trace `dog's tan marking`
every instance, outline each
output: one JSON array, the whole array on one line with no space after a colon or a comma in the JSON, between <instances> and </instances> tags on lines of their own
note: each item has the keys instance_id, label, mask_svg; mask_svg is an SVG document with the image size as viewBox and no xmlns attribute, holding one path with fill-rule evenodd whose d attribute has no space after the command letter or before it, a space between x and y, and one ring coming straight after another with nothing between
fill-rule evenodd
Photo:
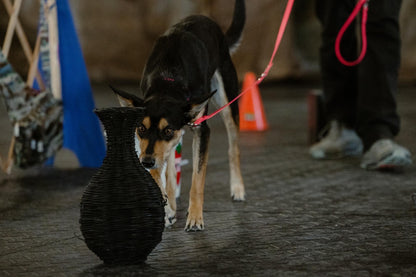
<instances>
[{"instance_id":1,"label":"dog's tan marking","mask_svg":"<svg viewBox=\"0 0 416 277\"><path fill-rule=\"evenodd\" d=\"M150 117L147 116L146 118L145 116L142 122L142 123L146 129L149 129L151 125L151 122Z\"/></svg>"},{"instance_id":2,"label":"dog's tan marking","mask_svg":"<svg viewBox=\"0 0 416 277\"><path fill-rule=\"evenodd\" d=\"M161 180L163 169L164 168L158 168L156 169L152 169L151 168L150 173L158 185L161 191L163 198L166 202L165 209L165 227L169 227L170 226L176 222L176 199L174 198L169 197L163 185L162 178ZM172 206L172 202L174 202L173 205L173 209Z\"/></svg>"},{"instance_id":3,"label":"dog's tan marking","mask_svg":"<svg viewBox=\"0 0 416 277\"><path fill-rule=\"evenodd\" d=\"M165 209L166 215L166 221L165 226L169 226L175 223L176 221L176 211L177 207L176 202L176 190L177 184L176 179L175 156L175 151L171 151L171 153L168 158L167 162L166 175L166 191L168 198L168 206L167 204L168 209Z\"/></svg>"},{"instance_id":4,"label":"dog's tan marking","mask_svg":"<svg viewBox=\"0 0 416 277\"><path fill-rule=\"evenodd\" d=\"M160 188L164 194L167 201L167 205L165 207L165 227L169 227L176 222L176 179L175 156L175 147L179 142L182 135L182 131L180 130L175 131L172 139L168 141L160 140L156 141L154 147L154 151L152 155L154 159L155 157L157 168L150 171L153 177L160 181L157 181L160 186L163 187L161 177L163 167L166 162L166 188ZM163 129L168 125L167 121L163 119L159 123L158 127L162 127ZM141 142L141 147L147 147L149 141ZM147 148L141 148L142 152Z\"/></svg>"},{"instance_id":5,"label":"dog's tan marking","mask_svg":"<svg viewBox=\"0 0 416 277\"><path fill-rule=\"evenodd\" d=\"M133 102L131 99L128 99L121 96L117 94L117 97L120 104L120 106L125 107L134 107Z\"/></svg>"},{"instance_id":6,"label":"dog's tan marking","mask_svg":"<svg viewBox=\"0 0 416 277\"><path fill-rule=\"evenodd\" d=\"M180 138L182 135L182 131L180 130L174 130L174 135L172 139L168 141L162 140L158 140L155 142L153 156L155 158L157 166L162 166L172 152L174 152L175 148L175 147L179 142Z\"/></svg>"},{"instance_id":7,"label":"dog's tan marking","mask_svg":"<svg viewBox=\"0 0 416 277\"><path fill-rule=\"evenodd\" d=\"M166 173L166 189L163 184L162 177L163 167L159 167L155 169L151 169L150 172L151 175L158 185L161 191L163 197L166 202L165 209L165 227L169 227L176 222L176 194L176 169L173 173L171 168L169 174L169 167L171 167L169 159L167 162L168 166ZM172 177L175 178L175 183L172 183ZM174 151L173 153L173 168L174 166ZM174 176L171 175L174 174Z\"/></svg>"},{"instance_id":8,"label":"dog's tan marking","mask_svg":"<svg viewBox=\"0 0 416 277\"><path fill-rule=\"evenodd\" d=\"M140 155L139 157L140 159L144 158L145 154L146 154L145 151L147 148L149 144L149 140L147 139L141 138L137 135L139 139Z\"/></svg>"},{"instance_id":9,"label":"dog's tan marking","mask_svg":"<svg viewBox=\"0 0 416 277\"><path fill-rule=\"evenodd\" d=\"M144 157L146 154L146 150L149 144L149 140L144 138L140 138L140 137L137 130L136 129L137 136L139 139L140 155L140 159L144 158ZM151 125L151 123L150 116L149 118L148 116L144 118L142 122L143 126L147 129L149 129Z\"/></svg>"},{"instance_id":10,"label":"dog's tan marking","mask_svg":"<svg viewBox=\"0 0 416 277\"><path fill-rule=\"evenodd\" d=\"M189 203L187 220L185 230L188 231L196 231L204 229L203 213L204 193L204 189L206 173L206 168L208 157L208 148L205 153L205 157L200 157L200 130L196 129L198 130L193 130L194 134L193 143L193 167L192 184L189 196ZM204 161L200 164L201 159Z\"/></svg>"},{"instance_id":11,"label":"dog's tan marking","mask_svg":"<svg viewBox=\"0 0 416 277\"><path fill-rule=\"evenodd\" d=\"M158 130L164 130L169 124L165 118L161 118L159 122L158 128L160 129Z\"/></svg>"}]
</instances>

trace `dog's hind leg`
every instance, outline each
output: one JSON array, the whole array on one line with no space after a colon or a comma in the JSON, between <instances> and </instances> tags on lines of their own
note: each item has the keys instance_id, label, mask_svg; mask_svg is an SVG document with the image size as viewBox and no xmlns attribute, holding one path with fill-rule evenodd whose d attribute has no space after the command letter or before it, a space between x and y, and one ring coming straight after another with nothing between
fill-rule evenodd
<instances>
[{"instance_id":1,"label":"dog's hind leg","mask_svg":"<svg viewBox=\"0 0 416 277\"><path fill-rule=\"evenodd\" d=\"M229 154L230 178L230 184L231 196L233 200L238 201L245 201L245 190L240 167L240 153L238 143L238 133L237 116L235 111L233 111L228 105L221 113L221 115L227 130L229 147L228 156ZM217 89L217 93L213 97L214 104L219 107L220 107L228 103L228 100L224 86L224 82L223 79L218 71L216 71L212 79L211 84L212 90ZM238 109L237 112L238 115Z\"/></svg>"},{"instance_id":2,"label":"dog's hind leg","mask_svg":"<svg viewBox=\"0 0 416 277\"><path fill-rule=\"evenodd\" d=\"M167 201L167 205L165 208L166 218L165 226L168 227L176 222L176 210L177 206L176 201L176 188L177 184L175 162L175 151L172 151L168 158L167 162L166 175L166 187Z\"/></svg>"},{"instance_id":3,"label":"dog's hind leg","mask_svg":"<svg viewBox=\"0 0 416 277\"><path fill-rule=\"evenodd\" d=\"M204 229L203 213L204 193L204 189L208 156L208 145L210 133L210 130L205 121L198 127L192 128L193 136L193 143L192 147L193 151L193 167L192 184L189 197L189 203L187 220L185 230L188 231L199 231Z\"/></svg>"}]
</instances>

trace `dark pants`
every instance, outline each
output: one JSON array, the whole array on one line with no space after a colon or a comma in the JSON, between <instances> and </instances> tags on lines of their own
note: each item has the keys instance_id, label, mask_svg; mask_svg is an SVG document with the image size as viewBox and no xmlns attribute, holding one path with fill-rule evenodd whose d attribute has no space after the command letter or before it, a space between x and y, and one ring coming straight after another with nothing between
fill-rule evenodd
<instances>
[{"instance_id":1,"label":"dark pants","mask_svg":"<svg viewBox=\"0 0 416 277\"><path fill-rule=\"evenodd\" d=\"M362 139L366 150L377 140L383 138L392 138L398 134L400 127L400 120L396 110L396 98L398 73L400 65L400 48L401 44L398 18L402 0L370 0L369 5L367 27L367 38L368 44L366 56L358 66L348 67L341 64L336 57L334 49L336 36L356 4L356 0L316 0L316 9L318 17L322 25L322 43L320 51L320 59L326 112L329 120L337 120L349 127L355 129ZM341 52L344 58L349 61L355 60L358 56L357 42L360 35L356 33L355 23L352 24L345 33L341 43Z\"/></svg>"}]
</instances>

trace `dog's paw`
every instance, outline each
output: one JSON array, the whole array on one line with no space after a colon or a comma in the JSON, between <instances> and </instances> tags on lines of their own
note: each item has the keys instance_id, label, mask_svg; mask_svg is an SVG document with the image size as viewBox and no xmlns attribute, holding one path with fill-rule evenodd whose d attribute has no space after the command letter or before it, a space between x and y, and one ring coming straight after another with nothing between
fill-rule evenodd
<instances>
[{"instance_id":1,"label":"dog's paw","mask_svg":"<svg viewBox=\"0 0 416 277\"><path fill-rule=\"evenodd\" d=\"M170 217L166 216L165 219L165 228L168 228L172 226L176 221L176 216Z\"/></svg>"},{"instance_id":2,"label":"dog's paw","mask_svg":"<svg viewBox=\"0 0 416 277\"><path fill-rule=\"evenodd\" d=\"M243 185L238 185L240 186L232 186L231 193L231 197L233 201L239 201L237 202L244 201L245 201L245 190Z\"/></svg>"},{"instance_id":3,"label":"dog's paw","mask_svg":"<svg viewBox=\"0 0 416 277\"><path fill-rule=\"evenodd\" d=\"M165 208L165 227L169 227L173 225L176 221L176 212L169 206L171 205L166 205Z\"/></svg>"},{"instance_id":4,"label":"dog's paw","mask_svg":"<svg viewBox=\"0 0 416 277\"><path fill-rule=\"evenodd\" d=\"M204 224L203 220L202 215L198 216L191 216L191 214L188 214L185 230L185 231L190 232L195 231L200 231L204 230Z\"/></svg>"}]
</instances>

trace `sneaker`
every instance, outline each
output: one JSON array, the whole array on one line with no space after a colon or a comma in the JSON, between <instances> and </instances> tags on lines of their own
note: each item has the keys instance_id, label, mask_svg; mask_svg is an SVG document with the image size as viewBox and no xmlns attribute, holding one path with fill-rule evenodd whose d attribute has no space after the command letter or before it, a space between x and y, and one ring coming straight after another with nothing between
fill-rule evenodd
<instances>
[{"instance_id":1,"label":"sneaker","mask_svg":"<svg viewBox=\"0 0 416 277\"><path fill-rule=\"evenodd\" d=\"M335 121L331 121L328 133L322 140L310 147L309 152L312 157L316 159L333 159L340 158L348 156L358 156L362 154L363 149L363 145L361 140L354 130L343 127L339 122Z\"/></svg>"},{"instance_id":2,"label":"sneaker","mask_svg":"<svg viewBox=\"0 0 416 277\"><path fill-rule=\"evenodd\" d=\"M398 169L402 168L411 164L412 163L411 154L408 149L404 147L399 145L390 139L380 139L374 143L371 147L364 155L361 163L361 167L368 170Z\"/></svg>"}]
</instances>

